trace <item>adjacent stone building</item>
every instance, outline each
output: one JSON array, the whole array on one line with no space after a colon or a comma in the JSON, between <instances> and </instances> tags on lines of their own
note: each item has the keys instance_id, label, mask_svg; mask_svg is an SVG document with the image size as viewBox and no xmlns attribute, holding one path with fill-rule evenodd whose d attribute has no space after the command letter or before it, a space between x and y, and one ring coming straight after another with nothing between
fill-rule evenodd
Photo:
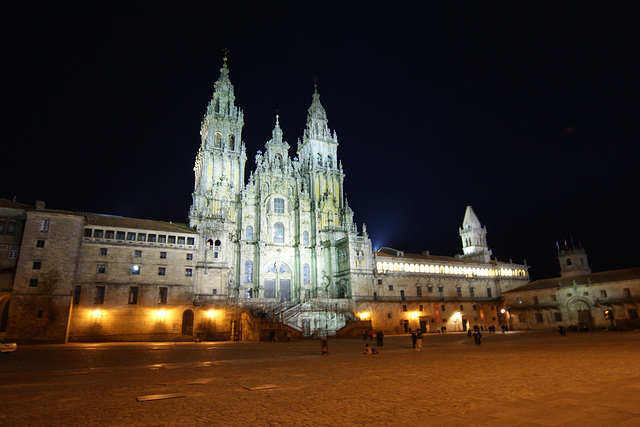
<instances>
[{"instance_id":1,"label":"adjacent stone building","mask_svg":"<svg viewBox=\"0 0 640 427\"><path fill-rule=\"evenodd\" d=\"M638 314L640 307L640 268L635 268L592 273L587 260L587 255L583 248L558 249L558 258L561 269L561 277L534 281L518 288L509 290L503 294L505 310L509 317L509 324L512 329L548 329L562 326L574 329L640 329L640 321Z\"/></svg>"}]
</instances>

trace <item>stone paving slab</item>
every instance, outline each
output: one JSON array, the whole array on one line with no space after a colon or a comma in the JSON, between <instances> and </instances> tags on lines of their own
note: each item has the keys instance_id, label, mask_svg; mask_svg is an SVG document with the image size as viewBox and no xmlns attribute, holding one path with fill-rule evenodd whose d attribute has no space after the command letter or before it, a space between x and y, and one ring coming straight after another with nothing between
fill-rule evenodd
<instances>
[{"instance_id":1,"label":"stone paving slab","mask_svg":"<svg viewBox=\"0 0 640 427\"><path fill-rule=\"evenodd\" d=\"M390 337L378 355L362 355L363 340L330 340L330 356L319 356L319 342L267 343L213 343L172 346L151 344L115 345L92 345L90 353L82 346L24 349L23 359L0 360L0 425L131 426L164 425L268 426L433 425L439 426L498 425L547 426L640 425L640 333L615 334L595 333L569 335L565 340L553 334L531 333L486 336L479 348L461 334L426 336L423 352L412 352L408 337ZM143 402L136 402L136 396L182 393L186 398ZM252 391L243 387L271 384L278 388Z\"/></svg>"}]
</instances>

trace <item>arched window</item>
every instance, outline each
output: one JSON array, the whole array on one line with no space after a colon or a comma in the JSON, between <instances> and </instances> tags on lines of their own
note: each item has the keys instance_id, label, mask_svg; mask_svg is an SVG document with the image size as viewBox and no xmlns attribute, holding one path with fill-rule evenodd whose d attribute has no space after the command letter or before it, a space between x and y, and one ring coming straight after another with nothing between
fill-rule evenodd
<instances>
[{"instance_id":1,"label":"arched window","mask_svg":"<svg viewBox=\"0 0 640 427\"><path fill-rule=\"evenodd\" d=\"M214 135L214 147L217 148L221 148L221 133L217 132Z\"/></svg>"},{"instance_id":2,"label":"arched window","mask_svg":"<svg viewBox=\"0 0 640 427\"><path fill-rule=\"evenodd\" d=\"M305 263L303 266L303 284L310 284L310 265Z\"/></svg>"},{"instance_id":3,"label":"arched window","mask_svg":"<svg viewBox=\"0 0 640 427\"><path fill-rule=\"evenodd\" d=\"M235 149L235 136L232 134L230 134L229 137L229 150L234 151Z\"/></svg>"},{"instance_id":4,"label":"arched window","mask_svg":"<svg viewBox=\"0 0 640 427\"><path fill-rule=\"evenodd\" d=\"M285 212L285 206L284 199L280 198L275 198L274 201L274 212L277 214L284 214Z\"/></svg>"},{"instance_id":5,"label":"arched window","mask_svg":"<svg viewBox=\"0 0 640 427\"><path fill-rule=\"evenodd\" d=\"M214 258L219 258L220 254L221 245L221 241L220 240L216 240L214 243Z\"/></svg>"},{"instance_id":6,"label":"arched window","mask_svg":"<svg viewBox=\"0 0 640 427\"><path fill-rule=\"evenodd\" d=\"M245 236L246 240L253 240L253 227L249 225L246 228Z\"/></svg>"},{"instance_id":7,"label":"arched window","mask_svg":"<svg viewBox=\"0 0 640 427\"><path fill-rule=\"evenodd\" d=\"M331 156L327 156L327 164L329 168L332 168L333 167L332 158Z\"/></svg>"},{"instance_id":8,"label":"arched window","mask_svg":"<svg viewBox=\"0 0 640 427\"><path fill-rule=\"evenodd\" d=\"M253 281L253 265L252 261L248 260L245 263L245 283L252 283Z\"/></svg>"},{"instance_id":9,"label":"arched window","mask_svg":"<svg viewBox=\"0 0 640 427\"><path fill-rule=\"evenodd\" d=\"M302 244L308 246L309 244L309 234L307 231L303 231L302 236Z\"/></svg>"},{"instance_id":10,"label":"arched window","mask_svg":"<svg viewBox=\"0 0 640 427\"><path fill-rule=\"evenodd\" d=\"M273 241L276 243L284 243L284 227L282 223L278 222L274 224L274 237Z\"/></svg>"},{"instance_id":11,"label":"arched window","mask_svg":"<svg viewBox=\"0 0 640 427\"><path fill-rule=\"evenodd\" d=\"M339 286L338 290L338 294L337 297L340 298L345 298L346 296L346 290L344 286Z\"/></svg>"},{"instance_id":12,"label":"arched window","mask_svg":"<svg viewBox=\"0 0 640 427\"><path fill-rule=\"evenodd\" d=\"M319 152L317 155L317 160L318 166L322 166L323 163L322 156Z\"/></svg>"},{"instance_id":13,"label":"arched window","mask_svg":"<svg viewBox=\"0 0 640 427\"><path fill-rule=\"evenodd\" d=\"M276 166L280 168L282 167L282 158L280 154L276 154L275 159Z\"/></svg>"}]
</instances>

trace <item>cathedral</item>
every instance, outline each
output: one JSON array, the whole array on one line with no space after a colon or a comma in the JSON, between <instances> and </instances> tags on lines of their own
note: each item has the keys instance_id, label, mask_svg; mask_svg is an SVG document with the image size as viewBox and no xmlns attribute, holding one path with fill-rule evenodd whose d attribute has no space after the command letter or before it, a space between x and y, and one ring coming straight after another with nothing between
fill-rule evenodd
<instances>
[{"instance_id":1,"label":"cathedral","mask_svg":"<svg viewBox=\"0 0 640 427\"><path fill-rule=\"evenodd\" d=\"M402 333L419 327L428 333L445 329L463 331L476 325L490 325L508 322L500 310L502 293L529 282L528 266L492 259L484 228L470 205L466 209L459 232L463 253L455 256L436 256L429 253L409 254L389 247L374 252L364 224L358 229L344 192L345 173L338 157L338 134L331 129L316 86L309 106L306 125L293 157L276 115L271 139L255 155L255 168L245 177L247 155L242 136L244 116L236 101L225 58L200 127L201 143L195 158L192 200L188 224L47 209L40 201L35 208L6 203L0 221L20 222L11 240L20 243L3 301L4 335L11 340L35 342L169 340L182 338L260 340L287 334L303 337L353 334L372 328L389 333Z\"/></svg>"}]
</instances>

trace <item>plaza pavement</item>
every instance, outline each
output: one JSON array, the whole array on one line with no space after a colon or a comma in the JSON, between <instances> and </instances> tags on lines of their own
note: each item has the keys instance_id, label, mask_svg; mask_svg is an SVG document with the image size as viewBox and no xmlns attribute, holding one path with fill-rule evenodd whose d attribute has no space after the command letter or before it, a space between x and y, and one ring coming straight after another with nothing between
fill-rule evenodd
<instances>
[{"instance_id":1,"label":"plaza pavement","mask_svg":"<svg viewBox=\"0 0 640 427\"><path fill-rule=\"evenodd\" d=\"M321 356L319 341L266 343L96 344L72 344L64 346L22 346L17 352L0 358L0 425L13 426L250 426L339 426L364 425L455 426L483 425L552 426L640 425L640 332L604 332L570 333L565 338L551 332L511 332L506 334L484 335L482 345L477 346L464 334L426 335L422 352L412 352L409 336L385 337L385 344L377 355L362 355L363 339L329 339L329 356ZM185 397L139 402L137 397L175 393Z\"/></svg>"}]
</instances>

